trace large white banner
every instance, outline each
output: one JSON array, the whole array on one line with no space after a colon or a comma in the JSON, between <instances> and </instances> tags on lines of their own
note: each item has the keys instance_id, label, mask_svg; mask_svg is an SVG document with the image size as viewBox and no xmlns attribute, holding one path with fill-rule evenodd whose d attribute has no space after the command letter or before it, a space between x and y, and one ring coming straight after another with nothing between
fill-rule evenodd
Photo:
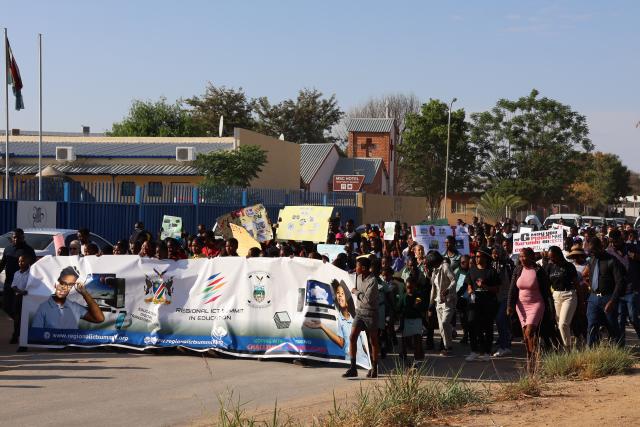
<instances>
[{"instance_id":1,"label":"large white banner","mask_svg":"<svg viewBox=\"0 0 640 427\"><path fill-rule=\"evenodd\" d=\"M41 201L17 201L17 222L16 226L19 228L56 228L57 208L57 202Z\"/></svg>"},{"instance_id":2,"label":"large white banner","mask_svg":"<svg viewBox=\"0 0 640 427\"><path fill-rule=\"evenodd\" d=\"M527 233L514 233L513 238L513 254L519 254L522 249L528 247L532 248L534 252L541 252L544 250L548 250L550 246L557 246L561 248L563 247L563 229L552 229L550 230L546 230Z\"/></svg>"},{"instance_id":3,"label":"large white banner","mask_svg":"<svg viewBox=\"0 0 640 427\"><path fill-rule=\"evenodd\" d=\"M430 250L436 250L444 254L446 250L445 242L448 236L454 236L456 240L456 247L459 253L466 255L470 254L470 249L469 236L465 228L461 227L451 226L425 225L417 225L411 227L412 237L416 242L424 247L426 253Z\"/></svg>"},{"instance_id":4,"label":"large white banner","mask_svg":"<svg viewBox=\"0 0 640 427\"><path fill-rule=\"evenodd\" d=\"M79 345L83 346L116 345L136 348L181 346L197 350L210 349L243 357L301 357L334 362L348 363L349 335L355 314L354 301L351 297L352 279L347 273L327 263L305 258L249 258L233 257L171 261L142 258L135 256L104 256L100 257L45 257L32 266L27 289L29 294L23 299L21 345L42 346ZM366 368L370 366L366 336L363 332L359 338L357 358L359 365Z\"/></svg>"}]
</instances>

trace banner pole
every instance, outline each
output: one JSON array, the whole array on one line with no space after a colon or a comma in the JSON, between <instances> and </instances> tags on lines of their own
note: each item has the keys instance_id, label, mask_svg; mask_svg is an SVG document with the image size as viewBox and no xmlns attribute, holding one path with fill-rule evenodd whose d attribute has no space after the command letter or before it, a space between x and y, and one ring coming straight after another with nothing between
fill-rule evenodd
<instances>
[{"instance_id":1,"label":"banner pole","mask_svg":"<svg viewBox=\"0 0 640 427\"><path fill-rule=\"evenodd\" d=\"M38 33L39 55L39 131L38 154L38 200L42 202L42 110L43 112L42 105L42 34Z\"/></svg>"}]
</instances>

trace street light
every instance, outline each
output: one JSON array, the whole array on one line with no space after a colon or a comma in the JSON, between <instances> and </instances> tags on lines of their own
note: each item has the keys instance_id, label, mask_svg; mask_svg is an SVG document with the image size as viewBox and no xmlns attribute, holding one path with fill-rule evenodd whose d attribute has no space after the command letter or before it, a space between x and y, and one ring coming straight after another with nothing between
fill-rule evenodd
<instances>
[{"instance_id":1,"label":"street light","mask_svg":"<svg viewBox=\"0 0 640 427\"><path fill-rule=\"evenodd\" d=\"M447 137L446 154L445 175L444 198L443 213L442 218L446 218L447 195L448 185L448 174L449 152L450 136L451 114L452 104L458 100L454 97L451 101L448 107L448 114Z\"/></svg>"}]
</instances>

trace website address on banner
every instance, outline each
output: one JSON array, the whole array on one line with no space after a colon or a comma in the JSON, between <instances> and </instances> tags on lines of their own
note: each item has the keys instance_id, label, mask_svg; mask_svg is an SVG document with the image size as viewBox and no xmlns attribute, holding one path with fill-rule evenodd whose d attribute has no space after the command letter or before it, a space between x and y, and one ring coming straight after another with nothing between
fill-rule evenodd
<instances>
[{"instance_id":1,"label":"website address on banner","mask_svg":"<svg viewBox=\"0 0 640 427\"><path fill-rule=\"evenodd\" d=\"M51 338L56 341L86 340L93 340L107 342L128 342L128 336L122 336L89 334L79 334L57 333L51 334Z\"/></svg>"},{"instance_id":2,"label":"website address on banner","mask_svg":"<svg viewBox=\"0 0 640 427\"><path fill-rule=\"evenodd\" d=\"M182 339L169 339L157 338L157 340L154 340L154 344L182 345L192 344L193 345L203 345L220 344L216 341L210 340L204 340Z\"/></svg>"}]
</instances>

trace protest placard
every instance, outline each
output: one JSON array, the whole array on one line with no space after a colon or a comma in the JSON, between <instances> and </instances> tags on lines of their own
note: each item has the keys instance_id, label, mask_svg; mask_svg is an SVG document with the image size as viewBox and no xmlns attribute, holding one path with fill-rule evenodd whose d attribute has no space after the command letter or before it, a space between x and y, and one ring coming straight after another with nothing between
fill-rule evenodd
<instances>
[{"instance_id":1,"label":"protest placard","mask_svg":"<svg viewBox=\"0 0 640 427\"><path fill-rule=\"evenodd\" d=\"M385 222L384 225L384 240L387 241L392 241L394 240L396 223L394 222Z\"/></svg>"},{"instance_id":2,"label":"protest placard","mask_svg":"<svg viewBox=\"0 0 640 427\"><path fill-rule=\"evenodd\" d=\"M244 257L248 255L249 250L253 247L261 248L260 243L253 238L246 229L242 227L232 223L229 224L232 231L233 236L238 242L238 249L237 251L239 255Z\"/></svg>"},{"instance_id":3,"label":"protest placard","mask_svg":"<svg viewBox=\"0 0 640 427\"><path fill-rule=\"evenodd\" d=\"M321 206L286 206L281 212L281 221L278 226L277 239L282 240L309 241L318 243L326 241L330 219L333 211L333 207Z\"/></svg>"},{"instance_id":4,"label":"protest placard","mask_svg":"<svg viewBox=\"0 0 640 427\"><path fill-rule=\"evenodd\" d=\"M161 233L161 239L165 240L164 239L168 237L177 238L177 239L181 238L182 230L182 218L173 216L164 215L163 217Z\"/></svg>"},{"instance_id":5,"label":"protest placard","mask_svg":"<svg viewBox=\"0 0 640 427\"><path fill-rule=\"evenodd\" d=\"M469 235L465 232L464 228L458 228L454 226L422 225L411 226L412 237L415 241L424 247L426 252L430 250L436 250L442 253L446 251L445 243L447 236L454 236L456 240L456 247L459 253L467 255L470 253L469 239Z\"/></svg>"},{"instance_id":6,"label":"protest placard","mask_svg":"<svg viewBox=\"0 0 640 427\"><path fill-rule=\"evenodd\" d=\"M273 239L273 233L266 209L262 204L257 204L236 210L223 215L217 218L216 222L215 233L226 239L234 236L228 224L235 224L244 227L253 238L260 242L268 241Z\"/></svg>"},{"instance_id":7,"label":"protest placard","mask_svg":"<svg viewBox=\"0 0 640 427\"><path fill-rule=\"evenodd\" d=\"M513 236L513 253L518 254L524 248L528 247L532 248L534 252L541 252L548 249L551 246L557 246L561 248L563 247L563 233L561 229L552 229L550 230L546 230L528 233L515 233Z\"/></svg>"}]
</instances>

